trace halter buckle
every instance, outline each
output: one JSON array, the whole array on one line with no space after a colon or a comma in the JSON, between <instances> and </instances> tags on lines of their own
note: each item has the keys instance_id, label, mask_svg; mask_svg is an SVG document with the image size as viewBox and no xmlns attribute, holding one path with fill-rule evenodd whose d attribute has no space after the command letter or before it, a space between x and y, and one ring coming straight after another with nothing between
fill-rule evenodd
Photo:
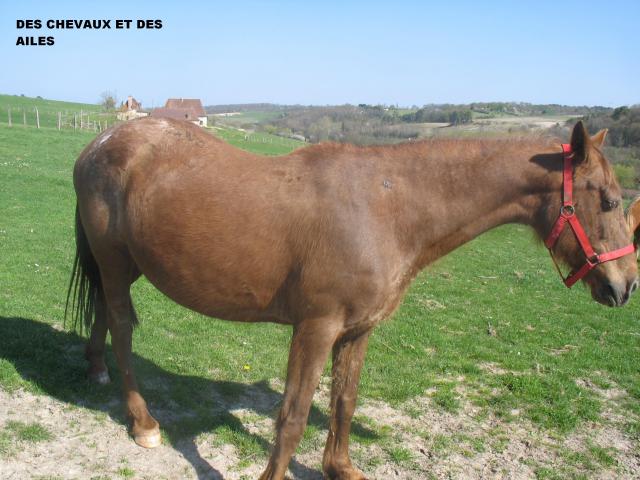
<instances>
[{"instance_id":1,"label":"halter buckle","mask_svg":"<svg viewBox=\"0 0 640 480\"><path fill-rule=\"evenodd\" d=\"M560 215L564 216L566 218L573 216L575 213L575 207L571 204L566 204L568 205L563 205L560 209Z\"/></svg>"}]
</instances>

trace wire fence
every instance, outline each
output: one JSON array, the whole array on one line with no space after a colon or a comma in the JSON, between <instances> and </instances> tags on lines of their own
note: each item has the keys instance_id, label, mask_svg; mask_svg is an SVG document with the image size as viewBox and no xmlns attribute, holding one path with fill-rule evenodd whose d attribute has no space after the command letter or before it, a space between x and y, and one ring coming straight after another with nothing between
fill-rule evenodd
<instances>
[{"instance_id":1,"label":"wire fence","mask_svg":"<svg viewBox=\"0 0 640 480\"><path fill-rule=\"evenodd\" d=\"M0 123L7 125L11 127L16 126L43 128L54 128L60 130L91 131L100 132L117 122L116 116L112 113L91 111L56 110L34 107L30 107L0 106Z\"/></svg>"},{"instance_id":2,"label":"wire fence","mask_svg":"<svg viewBox=\"0 0 640 480\"><path fill-rule=\"evenodd\" d=\"M103 111L59 109L43 106L22 106L0 105L0 123L12 127L51 128L59 130L87 131L99 133L116 123L120 123L125 120L119 120L114 112L101 112ZM213 127L226 141L235 142L245 142L253 144L268 144L284 146L293 149L300 147L304 142L286 137L238 130Z\"/></svg>"},{"instance_id":3,"label":"wire fence","mask_svg":"<svg viewBox=\"0 0 640 480\"><path fill-rule=\"evenodd\" d=\"M302 144L300 141L293 140L286 137L282 137L273 135L268 136L264 136L252 134L244 134L244 140L248 142L255 143L276 144L281 145L285 145L293 148L298 147Z\"/></svg>"}]
</instances>

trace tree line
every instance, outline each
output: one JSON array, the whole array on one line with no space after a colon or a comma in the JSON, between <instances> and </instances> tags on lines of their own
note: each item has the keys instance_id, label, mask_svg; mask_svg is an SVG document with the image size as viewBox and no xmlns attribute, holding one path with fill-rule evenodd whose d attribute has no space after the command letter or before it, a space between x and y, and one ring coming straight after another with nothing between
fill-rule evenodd
<instances>
[{"instance_id":1,"label":"tree line","mask_svg":"<svg viewBox=\"0 0 640 480\"><path fill-rule=\"evenodd\" d=\"M594 132L604 128L609 129L608 138L608 144L617 147L640 147L640 105L630 107L624 106L616 108L611 112L587 115L584 120L588 130Z\"/></svg>"},{"instance_id":2,"label":"tree line","mask_svg":"<svg viewBox=\"0 0 640 480\"><path fill-rule=\"evenodd\" d=\"M435 107L423 107L414 112L408 113L401 116L401 120L404 122L415 123L446 123L453 125L467 124L473 122L473 114L471 110L467 108L463 109L446 109Z\"/></svg>"}]
</instances>

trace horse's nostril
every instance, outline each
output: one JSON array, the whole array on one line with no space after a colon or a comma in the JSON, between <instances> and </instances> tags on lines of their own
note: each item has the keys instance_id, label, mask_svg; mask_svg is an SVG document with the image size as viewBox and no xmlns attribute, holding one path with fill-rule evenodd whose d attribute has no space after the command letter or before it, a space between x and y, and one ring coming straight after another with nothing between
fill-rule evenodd
<instances>
[{"instance_id":1,"label":"horse's nostril","mask_svg":"<svg viewBox=\"0 0 640 480\"><path fill-rule=\"evenodd\" d=\"M636 290L637 290L639 283L638 279L636 278L631 285L629 289L629 293L631 294L632 293Z\"/></svg>"},{"instance_id":2,"label":"horse's nostril","mask_svg":"<svg viewBox=\"0 0 640 480\"><path fill-rule=\"evenodd\" d=\"M617 299L616 290L612 284L610 283L606 283L603 287L603 292L605 296L610 296L614 301Z\"/></svg>"},{"instance_id":3,"label":"horse's nostril","mask_svg":"<svg viewBox=\"0 0 640 480\"><path fill-rule=\"evenodd\" d=\"M610 306L616 306L621 304L621 302L627 301L621 297L628 296L628 290L625 288L623 293L621 290L615 288L614 284L609 282L605 282L600 286L599 293L602 301Z\"/></svg>"}]
</instances>

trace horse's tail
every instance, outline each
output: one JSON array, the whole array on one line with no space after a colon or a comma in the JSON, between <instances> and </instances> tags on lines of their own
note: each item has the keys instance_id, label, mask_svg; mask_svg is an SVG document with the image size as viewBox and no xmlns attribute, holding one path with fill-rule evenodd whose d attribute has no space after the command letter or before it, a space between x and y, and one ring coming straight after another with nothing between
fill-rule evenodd
<instances>
[{"instance_id":1,"label":"horse's tail","mask_svg":"<svg viewBox=\"0 0 640 480\"><path fill-rule=\"evenodd\" d=\"M73 329L81 333L85 328L88 333L95 319L95 308L98 296L102 294L102 287L99 269L90 247L79 213L79 208L76 204L75 222L76 252L69 284L65 308L65 323L70 306Z\"/></svg>"}]
</instances>

